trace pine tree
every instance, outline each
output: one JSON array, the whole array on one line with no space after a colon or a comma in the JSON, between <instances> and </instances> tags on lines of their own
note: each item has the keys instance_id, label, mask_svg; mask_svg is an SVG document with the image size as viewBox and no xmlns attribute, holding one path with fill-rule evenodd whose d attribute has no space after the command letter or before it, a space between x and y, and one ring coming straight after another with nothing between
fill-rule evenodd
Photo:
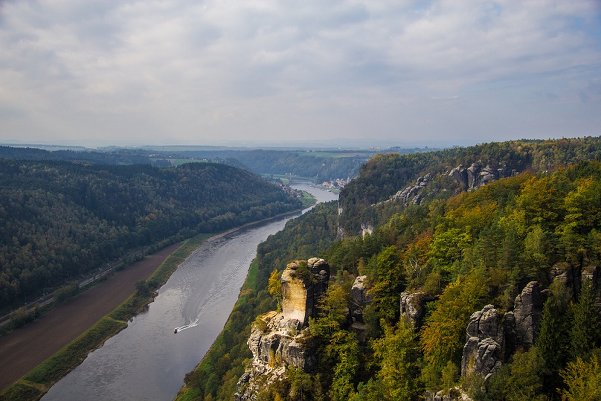
<instances>
[{"instance_id":1,"label":"pine tree","mask_svg":"<svg viewBox=\"0 0 601 401\"><path fill-rule=\"evenodd\" d=\"M601 345L601 311L596 303L595 295L590 280L585 280L583 284L578 302L574 305L573 309L574 319L570 334L571 349L570 356L573 361L578 357L587 357L593 348Z\"/></svg>"},{"instance_id":2,"label":"pine tree","mask_svg":"<svg viewBox=\"0 0 601 401\"><path fill-rule=\"evenodd\" d=\"M551 292L544 306L539 336L536 342L536 345L544 362L544 375L545 389L551 390L561 387L561 379L558 372L563 368L568 360L570 352L570 333L572 322L572 316L569 305L569 294L566 288L561 283L557 282L551 285Z\"/></svg>"}]
</instances>

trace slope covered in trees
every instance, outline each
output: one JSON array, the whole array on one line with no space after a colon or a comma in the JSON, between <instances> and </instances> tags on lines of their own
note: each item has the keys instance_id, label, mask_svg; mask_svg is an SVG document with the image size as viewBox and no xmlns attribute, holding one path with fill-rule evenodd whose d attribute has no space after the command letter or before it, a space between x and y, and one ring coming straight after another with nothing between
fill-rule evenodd
<instances>
[{"instance_id":1,"label":"slope covered in trees","mask_svg":"<svg viewBox=\"0 0 601 401\"><path fill-rule=\"evenodd\" d=\"M174 156L189 158L206 158L210 159L219 158L230 162L236 160L250 170L258 174L273 175L291 175L313 179L319 182L331 179L353 177L361 165L374 153L367 151L358 151L354 152L344 151L337 151L321 152L294 150L267 150L258 149L254 150L221 150L199 151L182 151L173 153Z\"/></svg>"},{"instance_id":2,"label":"slope covered in trees","mask_svg":"<svg viewBox=\"0 0 601 401\"><path fill-rule=\"evenodd\" d=\"M221 400L232 400L236 391L237 381L244 372L245 362L251 355L246 342L250 333L250 327L256 316L274 308L276 303L268 294L267 288L270 275L289 261L298 257L307 257L324 252L337 238L337 212L336 201L323 204L319 204L312 210L286 224L285 229L271 236L258 247L256 259L252 263L248 276L237 302L222 332L196 369L186 376L186 387L178 399Z\"/></svg>"},{"instance_id":3,"label":"slope covered in trees","mask_svg":"<svg viewBox=\"0 0 601 401\"><path fill-rule=\"evenodd\" d=\"M378 243L379 251L359 254L366 261L362 272L370 278L373 303L368 310L367 322L378 341L394 341L406 323L399 321L398 310L389 308L390 302L398 300L402 290L422 291L439 299L429 304L430 313L426 318L418 339L421 352L413 363L421 368L411 387L420 390L412 394L405 392L407 399L412 399L425 389L437 390L457 382L466 327L471 314L489 303L505 311L513 307L513 300L527 282L534 280L551 289L542 318L540 335L535 344L526 354L515 354L516 365L509 364L504 373L489 382L491 386L503 379L504 384L495 386L504 392L488 399L520 399L518 388L509 386L528 362L532 369L529 373L534 396L557 398L556 388L565 386L559 377L567 362L591 355L601 344L598 333L577 334L572 320L578 312L589 311L589 323L595 326L601 318L593 300L599 295L587 295L581 289L592 283L565 285L555 278L566 272L573 277L581 277L583 272L600 264L601 163L584 163L555 173L536 176L524 174L490 184L478 190L424 206L414 206L395 216L375 232L367 241ZM401 363L399 355L389 354L378 357L377 348L372 348L373 356L367 355L374 368L370 375L379 387L392 392L400 390L385 383L387 363ZM344 264L350 249L354 249L353 240L345 240L331 251L330 260L332 264L345 267L355 274L360 272ZM376 399L377 395L369 390L368 382L364 382L365 388L359 386L360 377L355 377L354 385L365 393L356 399ZM393 292L385 291L394 282L403 284Z\"/></svg>"},{"instance_id":4,"label":"slope covered in trees","mask_svg":"<svg viewBox=\"0 0 601 401\"><path fill-rule=\"evenodd\" d=\"M18 147L0 146L0 158L18 160L59 161L68 161L84 163L118 165L141 164L152 164L153 160L149 156L147 152L136 150L129 150L123 149L110 152L105 152L86 150L56 150L50 151L33 147Z\"/></svg>"},{"instance_id":5,"label":"slope covered in trees","mask_svg":"<svg viewBox=\"0 0 601 401\"><path fill-rule=\"evenodd\" d=\"M541 172L585 160L601 160L601 137L582 138L554 140L526 140L483 144L470 147L449 149L426 153L377 155L362 167L357 178L344 188L340 195L340 205L342 209L341 226L347 233L353 234L358 232L362 224L378 225L386 221L391 214L400 210L401 205L397 203L380 204L405 187L412 184L419 178L429 174L433 177L425 188L421 198L425 200L446 197L465 189L448 175L452 169L458 166L468 167L474 163L488 167L499 178L526 171Z\"/></svg>"},{"instance_id":6,"label":"slope covered in trees","mask_svg":"<svg viewBox=\"0 0 601 401\"><path fill-rule=\"evenodd\" d=\"M297 400L300 391L308 399L343 400L421 400L427 391L434 392L462 384L475 400L561 399L597 399L601 386L597 369L601 352L599 282L580 277L601 264L601 162L587 162L549 174L524 174L492 183L478 190L426 205L409 207L364 238L349 238L335 244L324 254L337 274L322 302L322 314L309 324L318 359L316 372L308 374L293 372L282 382L267 388L262 394L265 400ZM516 295L532 279L548 289L538 336L531 347L519 348L485 384L479 376L459 376L467 325L471 314L489 303L502 312L511 309ZM366 273L372 301L364 311L367 339L360 342L359 333L351 327L346 305L350 305L349 277ZM426 293L431 299L423 326L419 328L399 316L398 302L403 291ZM563 280L565 276L579 278L571 282Z\"/></svg>"},{"instance_id":7,"label":"slope covered in trees","mask_svg":"<svg viewBox=\"0 0 601 401\"><path fill-rule=\"evenodd\" d=\"M213 232L299 208L300 202L252 173L228 166L208 163L187 164L178 168L162 169L139 165L123 166L87 165L65 162L0 160L0 304L7 307L38 296L43 291L94 270L134 248L152 244L167 239L180 239L198 232Z\"/></svg>"},{"instance_id":8,"label":"slope covered in trees","mask_svg":"<svg viewBox=\"0 0 601 401\"><path fill-rule=\"evenodd\" d=\"M356 205L360 214L387 198L415 176L427 172L444 171L471 158L495 163L475 150L485 150L494 155L514 154L512 167L525 172L491 182L469 192L456 193L441 185L439 193L420 202L391 208L389 217L380 216L373 234L362 237L351 236L332 243L327 250L317 249L311 256L324 257L330 264L333 278L320 306L321 314L309 322L310 338L306 340L318 370L309 373L289 368L285 379L263 388L258 395L260 400L418 400L438 391L460 386L475 400L592 400L600 398L601 384L598 367L601 351L600 267L601 263L601 163L597 161L571 162L599 158L598 138L520 143L531 147L524 159L515 142L448 151L467 159L454 159L443 167L418 160L434 160L444 154L376 157L365 167L348 192L345 207ZM532 343L513 347L502 360L502 364L487 380L476 374L461 374L462 355L470 315L491 304L500 315L514 308L516 297L530 281L536 281L544 289L538 331ZM223 371L242 373L244 368L225 357L216 365L200 365L201 369L188 378L188 388L181 400L230 400L236 390L232 373L225 387L206 379L212 370L202 366L231 366ZM367 286L371 301L363 310L364 329L356 330L349 315L351 284L356 275L367 275ZM401 316L399 304L401 293L422 294L428 301L426 313L419 325ZM264 277L252 302L264 305L257 313L267 310L267 281ZM269 269L282 269L288 261L308 255L279 250L287 259L274 259ZM245 340L229 338L228 348L218 348L221 354L234 347L247 355ZM340 218L354 219L348 210ZM499 149L510 149L510 153L499 153ZM286 241L277 245L288 249ZM329 218L336 219L335 209Z\"/></svg>"}]
</instances>

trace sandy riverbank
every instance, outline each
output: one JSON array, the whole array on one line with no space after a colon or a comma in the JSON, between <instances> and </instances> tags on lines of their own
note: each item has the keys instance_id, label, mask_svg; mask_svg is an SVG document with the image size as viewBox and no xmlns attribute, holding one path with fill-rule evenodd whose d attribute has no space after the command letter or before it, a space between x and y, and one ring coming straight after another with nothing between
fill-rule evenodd
<instances>
[{"instance_id":1,"label":"sandy riverbank","mask_svg":"<svg viewBox=\"0 0 601 401\"><path fill-rule=\"evenodd\" d=\"M180 244L173 244L129 266L125 269L114 273L106 280L99 283L72 300L53 309L37 320L0 338L0 390L11 384L92 326L100 319L118 306L134 292L136 282L148 278L171 253L177 249Z\"/></svg>"}]
</instances>

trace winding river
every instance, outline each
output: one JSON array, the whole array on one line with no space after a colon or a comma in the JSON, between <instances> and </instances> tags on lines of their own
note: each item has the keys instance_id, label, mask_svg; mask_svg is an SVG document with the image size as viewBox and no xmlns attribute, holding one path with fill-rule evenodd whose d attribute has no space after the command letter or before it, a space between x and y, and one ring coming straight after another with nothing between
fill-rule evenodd
<instances>
[{"instance_id":1,"label":"winding river","mask_svg":"<svg viewBox=\"0 0 601 401\"><path fill-rule=\"evenodd\" d=\"M110 339L99 349L89 354L84 362L52 387L42 400L47 401L80 400L84 401L127 400L137 401L172 400L183 383L184 375L192 370L202 358L221 330L234 305L252 260L255 256L257 245L270 235L280 231L292 216L230 233L207 241L183 262L160 290L158 295L147 311L135 317L125 329ZM303 183L293 187L308 191L321 202L337 199L337 195ZM179 328L175 335L174 328Z\"/></svg>"}]
</instances>

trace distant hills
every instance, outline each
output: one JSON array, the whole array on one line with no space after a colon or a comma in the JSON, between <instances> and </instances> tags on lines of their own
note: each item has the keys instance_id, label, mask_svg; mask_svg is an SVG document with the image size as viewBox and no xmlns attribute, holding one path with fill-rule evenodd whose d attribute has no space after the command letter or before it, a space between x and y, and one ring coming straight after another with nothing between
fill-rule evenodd
<instances>
[{"instance_id":1,"label":"distant hills","mask_svg":"<svg viewBox=\"0 0 601 401\"><path fill-rule=\"evenodd\" d=\"M313 149L275 148L261 149L193 146L169 146L130 148L109 147L96 150L81 148L63 148L33 145L29 147L20 147L0 146L0 157L21 160L64 160L84 163L118 165L145 164L161 167L169 167L192 162L213 162L247 169L259 175L279 177L298 177L320 183L328 180L352 178L357 174L359 167L375 154L375 150ZM409 149L392 148L388 151L404 154L424 151L428 149L413 148Z\"/></svg>"},{"instance_id":2,"label":"distant hills","mask_svg":"<svg viewBox=\"0 0 601 401\"><path fill-rule=\"evenodd\" d=\"M250 172L222 164L208 163L190 163L178 167L160 168L139 164L132 165L94 164L89 160L114 161L122 156L100 153L86 153L86 161L79 158L84 153L67 151L51 152L32 149L17 150L0 148L0 157L8 152L36 160L14 160L0 158L0 303L4 308L33 299L44 291L86 274L125 254L132 249L185 238L199 232L214 232L300 208L300 201ZM73 157L73 161L38 160L43 157L57 157Z\"/></svg>"}]
</instances>

